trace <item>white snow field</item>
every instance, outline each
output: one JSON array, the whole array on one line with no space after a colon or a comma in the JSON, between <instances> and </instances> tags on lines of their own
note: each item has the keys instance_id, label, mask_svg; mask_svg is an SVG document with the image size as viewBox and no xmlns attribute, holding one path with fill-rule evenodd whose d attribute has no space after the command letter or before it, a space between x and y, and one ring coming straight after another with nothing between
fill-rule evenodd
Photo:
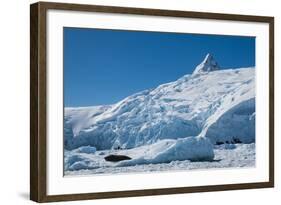
<instances>
[{"instance_id":1,"label":"white snow field","mask_svg":"<svg viewBox=\"0 0 281 205\"><path fill-rule=\"evenodd\" d=\"M214 145L214 159L211 161L202 161L180 160L175 160L164 163L148 163L147 158L145 163L134 164L127 160L115 163L116 162L109 162L104 160L104 156L111 154L126 154L136 158L141 156L148 157L152 152L148 150L148 146L144 146L144 150L140 147L128 150L113 150L97 151L94 155L78 153L75 151L65 151L65 176L76 175L106 174L131 173L139 173L157 171L171 171L212 169L225 168L238 168L255 167L255 143L249 144L235 144ZM123 162L127 162L127 164L121 163Z\"/></svg>"},{"instance_id":2,"label":"white snow field","mask_svg":"<svg viewBox=\"0 0 281 205\"><path fill-rule=\"evenodd\" d=\"M209 53L203 61L197 66L192 74L184 76L173 82L160 85L156 88L143 91L130 96L115 104L101 106L70 108L65 108L64 125L65 175L79 174L112 173L142 171L173 170L204 168L234 167L255 166L255 68L222 69ZM107 162L104 158L110 154L130 156L130 159L116 162Z\"/></svg>"}]
</instances>

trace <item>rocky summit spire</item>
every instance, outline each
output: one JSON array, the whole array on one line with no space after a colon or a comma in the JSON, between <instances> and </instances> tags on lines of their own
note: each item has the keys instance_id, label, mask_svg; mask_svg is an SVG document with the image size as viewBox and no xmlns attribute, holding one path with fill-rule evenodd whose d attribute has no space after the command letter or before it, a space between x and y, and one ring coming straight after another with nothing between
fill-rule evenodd
<instances>
[{"instance_id":1,"label":"rocky summit spire","mask_svg":"<svg viewBox=\"0 0 281 205\"><path fill-rule=\"evenodd\" d=\"M197 74L209 72L217 70L221 69L220 68L218 64L215 60L212 55L208 53L204 59L195 69L193 73L193 74Z\"/></svg>"}]
</instances>

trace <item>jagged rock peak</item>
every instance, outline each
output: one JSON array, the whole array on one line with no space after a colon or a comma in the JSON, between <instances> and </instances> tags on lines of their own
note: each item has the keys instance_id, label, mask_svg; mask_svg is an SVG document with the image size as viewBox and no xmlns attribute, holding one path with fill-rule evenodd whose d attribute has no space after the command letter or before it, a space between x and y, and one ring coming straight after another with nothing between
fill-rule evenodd
<instances>
[{"instance_id":1,"label":"jagged rock peak","mask_svg":"<svg viewBox=\"0 0 281 205\"><path fill-rule=\"evenodd\" d=\"M209 72L217 70L221 69L220 68L218 64L212 55L208 53L204 59L195 69L193 73L193 74L197 74Z\"/></svg>"}]
</instances>

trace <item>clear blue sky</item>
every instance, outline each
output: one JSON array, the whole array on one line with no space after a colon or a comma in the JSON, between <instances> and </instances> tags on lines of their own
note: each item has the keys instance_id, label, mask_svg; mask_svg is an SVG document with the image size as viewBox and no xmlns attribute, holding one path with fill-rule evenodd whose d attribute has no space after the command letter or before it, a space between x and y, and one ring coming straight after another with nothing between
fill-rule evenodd
<instances>
[{"instance_id":1,"label":"clear blue sky","mask_svg":"<svg viewBox=\"0 0 281 205\"><path fill-rule=\"evenodd\" d=\"M161 84L173 81L188 73L192 73L194 69L203 59L207 53L211 53L222 68L231 68L255 66L255 37L249 37L188 34L153 32L127 31L92 29L78 28L66 28L64 30L64 102L66 107L99 105L115 103L124 98L136 92L155 87Z\"/></svg>"}]
</instances>

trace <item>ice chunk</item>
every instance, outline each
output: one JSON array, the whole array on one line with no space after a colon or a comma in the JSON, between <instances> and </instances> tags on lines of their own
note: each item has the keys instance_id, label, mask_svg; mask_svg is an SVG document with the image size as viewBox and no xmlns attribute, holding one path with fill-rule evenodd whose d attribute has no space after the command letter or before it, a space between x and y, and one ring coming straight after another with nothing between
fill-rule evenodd
<instances>
[{"instance_id":1,"label":"ice chunk","mask_svg":"<svg viewBox=\"0 0 281 205\"><path fill-rule=\"evenodd\" d=\"M76 170L87 169L88 167L88 163L87 163L84 161L79 161L74 163L67 169L71 171Z\"/></svg>"},{"instance_id":2,"label":"ice chunk","mask_svg":"<svg viewBox=\"0 0 281 205\"><path fill-rule=\"evenodd\" d=\"M117 166L132 166L142 164L168 163L176 160L180 161L184 160L199 161L209 161L213 160L214 156L213 146L207 138L201 137L189 137L176 140L164 140L151 145L150 149L148 154L141 155L131 160L124 161L120 162Z\"/></svg>"},{"instance_id":3,"label":"ice chunk","mask_svg":"<svg viewBox=\"0 0 281 205\"><path fill-rule=\"evenodd\" d=\"M82 146L78 148L77 151L77 152L90 154L94 154L96 152L96 148L91 146Z\"/></svg>"}]
</instances>

